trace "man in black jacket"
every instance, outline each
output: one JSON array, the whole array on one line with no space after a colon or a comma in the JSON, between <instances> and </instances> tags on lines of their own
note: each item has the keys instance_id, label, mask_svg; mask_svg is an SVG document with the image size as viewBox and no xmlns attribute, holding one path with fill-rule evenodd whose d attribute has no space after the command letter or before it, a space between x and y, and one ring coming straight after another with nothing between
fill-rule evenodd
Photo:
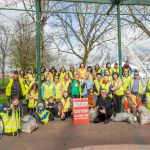
<instances>
[{"instance_id":1,"label":"man in black jacket","mask_svg":"<svg viewBox=\"0 0 150 150\"><path fill-rule=\"evenodd\" d=\"M108 124L110 119L112 115L112 103L110 98L106 96L107 94L106 90L104 90L102 89L100 93L101 94L97 99L96 106L97 104L98 113L97 117L94 119L94 123L105 122L103 123Z\"/></svg>"}]
</instances>

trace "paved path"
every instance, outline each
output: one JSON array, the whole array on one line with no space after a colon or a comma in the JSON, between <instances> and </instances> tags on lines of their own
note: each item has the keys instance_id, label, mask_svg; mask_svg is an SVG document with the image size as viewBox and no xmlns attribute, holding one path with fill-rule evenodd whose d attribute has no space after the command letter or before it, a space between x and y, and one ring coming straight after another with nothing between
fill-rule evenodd
<instances>
[{"instance_id":1,"label":"paved path","mask_svg":"<svg viewBox=\"0 0 150 150\"><path fill-rule=\"evenodd\" d=\"M0 143L0 150L102 150L107 150L105 149L114 150L150 150L150 125L141 126L137 122L133 125L123 122L111 122L107 125L102 124L104 123L96 124L91 123L87 125L72 125L72 121L68 120L64 121L64 122L56 120L45 125L42 125L39 129L34 132L30 134L21 134L19 138L15 137L4 136Z\"/></svg>"}]
</instances>

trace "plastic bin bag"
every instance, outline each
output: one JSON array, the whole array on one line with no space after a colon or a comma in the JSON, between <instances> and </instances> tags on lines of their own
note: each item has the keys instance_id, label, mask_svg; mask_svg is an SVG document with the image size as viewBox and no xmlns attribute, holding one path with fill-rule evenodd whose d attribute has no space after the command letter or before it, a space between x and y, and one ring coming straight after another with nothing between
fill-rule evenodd
<instances>
[{"instance_id":1,"label":"plastic bin bag","mask_svg":"<svg viewBox=\"0 0 150 150\"><path fill-rule=\"evenodd\" d=\"M25 116L21 121L21 128L22 132L26 133L30 133L36 129L38 128L38 124L36 122L35 118L29 115Z\"/></svg>"},{"instance_id":2,"label":"plastic bin bag","mask_svg":"<svg viewBox=\"0 0 150 150\"><path fill-rule=\"evenodd\" d=\"M141 125L150 124L150 112L146 107L142 106L137 110L139 111L140 123Z\"/></svg>"},{"instance_id":3,"label":"plastic bin bag","mask_svg":"<svg viewBox=\"0 0 150 150\"><path fill-rule=\"evenodd\" d=\"M90 112L90 120L92 123L97 116L98 114L98 112L96 108L91 108L89 112Z\"/></svg>"},{"instance_id":4,"label":"plastic bin bag","mask_svg":"<svg viewBox=\"0 0 150 150\"><path fill-rule=\"evenodd\" d=\"M120 113L117 113L114 119L114 121L118 122L127 121L127 122L132 124L134 121L134 116L131 114L124 112Z\"/></svg>"}]
</instances>

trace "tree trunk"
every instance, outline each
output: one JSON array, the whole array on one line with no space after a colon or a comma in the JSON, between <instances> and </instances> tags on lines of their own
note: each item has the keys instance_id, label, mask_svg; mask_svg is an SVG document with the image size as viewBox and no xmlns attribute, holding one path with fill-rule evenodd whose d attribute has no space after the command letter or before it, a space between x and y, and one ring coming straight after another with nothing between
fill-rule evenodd
<instances>
[{"instance_id":1,"label":"tree trunk","mask_svg":"<svg viewBox=\"0 0 150 150\"><path fill-rule=\"evenodd\" d=\"M89 53L90 52L85 52L84 56L82 60L83 60L84 65L86 65L88 59Z\"/></svg>"},{"instance_id":2,"label":"tree trunk","mask_svg":"<svg viewBox=\"0 0 150 150\"><path fill-rule=\"evenodd\" d=\"M2 67L2 84L4 87L5 75L5 58L3 58Z\"/></svg>"}]
</instances>

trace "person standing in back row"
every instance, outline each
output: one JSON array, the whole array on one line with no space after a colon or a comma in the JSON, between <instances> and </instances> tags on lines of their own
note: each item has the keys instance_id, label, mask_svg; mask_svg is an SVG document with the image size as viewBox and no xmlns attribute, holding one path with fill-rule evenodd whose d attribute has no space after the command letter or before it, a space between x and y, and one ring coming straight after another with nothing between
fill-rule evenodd
<instances>
[{"instance_id":1,"label":"person standing in back row","mask_svg":"<svg viewBox=\"0 0 150 150\"><path fill-rule=\"evenodd\" d=\"M14 98L18 98L20 107L20 116L23 117L23 111L22 102L26 93L25 88L25 87L23 82L24 81L19 78L19 75L18 71L14 71L13 76L13 78L9 80L9 82L6 88L6 96L8 97L9 101L10 104L11 102Z\"/></svg>"}]
</instances>

